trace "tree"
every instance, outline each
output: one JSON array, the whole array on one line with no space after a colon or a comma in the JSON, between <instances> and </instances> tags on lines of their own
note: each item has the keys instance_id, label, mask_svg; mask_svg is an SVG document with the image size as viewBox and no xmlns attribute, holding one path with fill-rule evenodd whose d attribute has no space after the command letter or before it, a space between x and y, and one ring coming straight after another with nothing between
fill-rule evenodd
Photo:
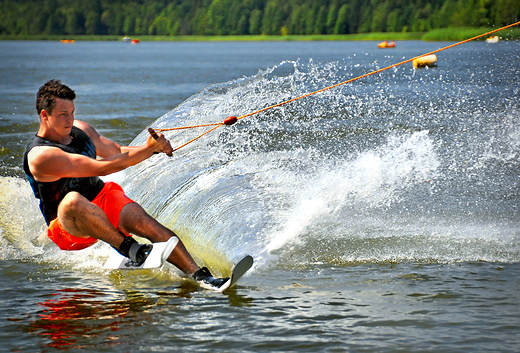
<instances>
[{"instance_id":1,"label":"tree","mask_svg":"<svg viewBox=\"0 0 520 353\"><path fill-rule=\"evenodd\" d=\"M51 13L47 18L45 30L45 34L60 34L64 32L63 27L64 29L64 23L63 19L64 17L57 13Z\"/></svg>"},{"instance_id":2,"label":"tree","mask_svg":"<svg viewBox=\"0 0 520 353\"><path fill-rule=\"evenodd\" d=\"M371 32L382 32L386 31L387 27L387 22L388 4L386 1L385 3L375 7L372 13Z\"/></svg>"},{"instance_id":3,"label":"tree","mask_svg":"<svg viewBox=\"0 0 520 353\"><path fill-rule=\"evenodd\" d=\"M82 14L76 9L71 8L64 11L66 16L65 29L65 34L84 34L84 23L85 21Z\"/></svg>"},{"instance_id":4,"label":"tree","mask_svg":"<svg viewBox=\"0 0 520 353\"><path fill-rule=\"evenodd\" d=\"M308 35L313 34L314 30L315 16L315 11L311 8L307 6L304 4L305 7L303 11L304 11L303 21L304 31L302 34L304 34Z\"/></svg>"},{"instance_id":5,"label":"tree","mask_svg":"<svg viewBox=\"0 0 520 353\"><path fill-rule=\"evenodd\" d=\"M151 34L216 34L268 34L273 35L286 34L342 34L368 32L401 31L424 31L434 28L462 26L499 26L512 23L520 18L520 0L309 0L87 0L0 0L0 34L116 34L120 35Z\"/></svg>"},{"instance_id":6,"label":"tree","mask_svg":"<svg viewBox=\"0 0 520 353\"><path fill-rule=\"evenodd\" d=\"M123 27L123 34L127 35L131 35L135 33L135 18L132 16L127 16L125 19Z\"/></svg>"},{"instance_id":7,"label":"tree","mask_svg":"<svg viewBox=\"0 0 520 353\"><path fill-rule=\"evenodd\" d=\"M367 33L371 32L372 21L373 15L371 6L367 6L363 8L362 7L358 13L358 17L360 17L357 28L353 29L354 32L361 33ZM359 16L359 13L361 13L361 16Z\"/></svg>"},{"instance_id":8,"label":"tree","mask_svg":"<svg viewBox=\"0 0 520 353\"><path fill-rule=\"evenodd\" d=\"M249 33L255 35L261 34L261 29L262 25L261 20L262 22L262 13L263 12L258 9L254 9L251 13L250 19L249 22L250 24L249 29Z\"/></svg>"},{"instance_id":9,"label":"tree","mask_svg":"<svg viewBox=\"0 0 520 353\"><path fill-rule=\"evenodd\" d=\"M494 13L493 24L497 26L501 26L509 24L519 20L520 18L520 0L496 0Z\"/></svg>"},{"instance_id":10,"label":"tree","mask_svg":"<svg viewBox=\"0 0 520 353\"><path fill-rule=\"evenodd\" d=\"M301 6L295 5L292 10L289 23L288 33L291 34L302 34L304 33L303 18L303 11L304 13L303 5Z\"/></svg>"},{"instance_id":11,"label":"tree","mask_svg":"<svg viewBox=\"0 0 520 353\"><path fill-rule=\"evenodd\" d=\"M276 29L281 28L279 21L280 6L279 5L278 0L268 0L262 19L262 26L261 28L262 34L275 35L279 34L279 30Z\"/></svg>"},{"instance_id":12,"label":"tree","mask_svg":"<svg viewBox=\"0 0 520 353\"><path fill-rule=\"evenodd\" d=\"M459 0L457 5L458 9L452 18L458 26L475 26L478 21L475 17L474 12L476 6L479 1L477 0L467 0L463 1ZM421 16L422 18L426 18L428 14Z\"/></svg>"},{"instance_id":13,"label":"tree","mask_svg":"<svg viewBox=\"0 0 520 353\"><path fill-rule=\"evenodd\" d=\"M333 34L337 18L337 6L334 4L332 4L329 9L326 25L327 27L327 33L329 34Z\"/></svg>"},{"instance_id":14,"label":"tree","mask_svg":"<svg viewBox=\"0 0 520 353\"><path fill-rule=\"evenodd\" d=\"M403 26L400 22L400 11L399 9L395 9L389 13L387 17L387 26L386 31L389 32L400 32Z\"/></svg>"},{"instance_id":15,"label":"tree","mask_svg":"<svg viewBox=\"0 0 520 353\"><path fill-rule=\"evenodd\" d=\"M91 35L104 34L103 27L101 21L100 14L96 12L92 11L90 11L89 13L88 11L85 21L85 33Z\"/></svg>"},{"instance_id":16,"label":"tree","mask_svg":"<svg viewBox=\"0 0 520 353\"><path fill-rule=\"evenodd\" d=\"M327 32L327 16L328 18L327 10L326 6L321 5L319 9L318 14L315 21L313 34L326 34Z\"/></svg>"},{"instance_id":17,"label":"tree","mask_svg":"<svg viewBox=\"0 0 520 353\"><path fill-rule=\"evenodd\" d=\"M339 11L334 29L334 34L344 34L348 33L349 28L348 19L349 6L345 4L343 5L342 5Z\"/></svg>"},{"instance_id":18,"label":"tree","mask_svg":"<svg viewBox=\"0 0 520 353\"><path fill-rule=\"evenodd\" d=\"M236 32L232 33L237 35L241 34L245 34L245 35L249 34L249 23L247 14L242 14L238 23L237 26Z\"/></svg>"},{"instance_id":19,"label":"tree","mask_svg":"<svg viewBox=\"0 0 520 353\"><path fill-rule=\"evenodd\" d=\"M452 23L451 18L456 12L456 5L452 0L448 0L444 2L439 11L433 16L432 23L434 28L443 28L448 27Z\"/></svg>"},{"instance_id":20,"label":"tree","mask_svg":"<svg viewBox=\"0 0 520 353\"><path fill-rule=\"evenodd\" d=\"M160 16L156 17L149 28L148 33L152 35L168 35L170 32L171 23L169 18L168 18L163 15L158 15Z\"/></svg>"}]
</instances>

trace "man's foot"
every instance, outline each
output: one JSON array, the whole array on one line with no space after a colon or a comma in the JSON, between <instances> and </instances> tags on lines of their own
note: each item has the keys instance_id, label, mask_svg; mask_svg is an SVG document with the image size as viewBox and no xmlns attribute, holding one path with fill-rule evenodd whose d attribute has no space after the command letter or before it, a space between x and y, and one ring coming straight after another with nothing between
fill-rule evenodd
<instances>
[{"instance_id":1,"label":"man's foot","mask_svg":"<svg viewBox=\"0 0 520 353\"><path fill-rule=\"evenodd\" d=\"M126 264L129 267L137 267L141 266L152 251L153 245L151 244L143 244L139 243L134 239L130 236L126 236L122 233L121 233L124 237L122 242L118 249L116 249L119 253L125 257L129 258L132 261Z\"/></svg>"},{"instance_id":2,"label":"man's foot","mask_svg":"<svg viewBox=\"0 0 520 353\"><path fill-rule=\"evenodd\" d=\"M217 278L213 277L209 270L205 267L203 267L193 274L192 277L198 282L199 282L202 287L210 289L220 288L223 285L229 280L229 277L223 278Z\"/></svg>"},{"instance_id":3,"label":"man's foot","mask_svg":"<svg viewBox=\"0 0 520 353\"><path fill-rule=\"evenodd\" d=\"M132 244L129 250L128 255L128 256L132 262L131 265L133 267L138 267L142 265L151 252L154 245L150 244L142 244L135 242L137 243Z\"/></svg>"}]
</instances>

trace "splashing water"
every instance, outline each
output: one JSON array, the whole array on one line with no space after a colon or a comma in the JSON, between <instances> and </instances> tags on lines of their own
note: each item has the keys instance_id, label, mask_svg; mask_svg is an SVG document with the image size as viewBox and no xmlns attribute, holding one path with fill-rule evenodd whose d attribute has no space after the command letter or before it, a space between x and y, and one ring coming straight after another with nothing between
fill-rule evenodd
<instances>
[{"instance_id":1,"label":"splashing water","mask_svg":"<svg viewBox=\"0 0 520 353\"><path fill-rule=\"evenodd\" d=\"M125 189L159 220L176 231L200 260L210 263L232 262L245 253L253 253L260 265L274 261L281 256L288 265L318 261L341 263L356 261L396 261L403 260L436 261L508 260L518 258L518 250L508 251L507 245L518 241L513 221L517 215L497 221L496 214L459 208L461 197L478 204L478 195L452 193L452 189L468 183L462 172L450 170L469 150L463 149L458 155L446 157L443 149L459 140L469 141L473 138L466 127L453 138L444 127L463 117L466 107L444 109L446 102L433 100L425 107L411 95L427 79L441 88L452 87L443 75L433 72L420 77L400 75L401 82L369 80L362 85L342 87L243 120L231 127L222 128L178 151L173 158L158 156L117 176ZM253 77L211 87L194 96L155 122L152 127L161 128L219 122L231 115L239 115L307 93L355 75L352 69L337 63L320 64L311 62L307 65L287 61ZM200 131L165 132L174 147L198 135ZM483 156L471 162L474 168L490 155L493 142L479 139L476 143ZM513 140L510 155L518 154L518 139L513 132L508 138ZM143 143L147 133L143 131L135 140L135 144ZM454 91L445 99L456 100L459 92ZM485 180L492 188L495 180Z\"/></svg>"},{"instance_id":2,"label":"splashing water","mask_svg":"<svg viewBox=\"0 0 520 353\"><path fill-rule=\"evenodd\" d=\"M520 146L517 102L509 101L504 110L486 113L474 112L468 120L468 104L475 100L486 103L475 88L471 100L460 93L467 88L450 82L449 73L431 70L418 74L401 68L386 78L367 78L363 82L341 87L241 120L233 126L221 128L177 151L171 159L162 154L108 178L121 183L127 193L162 223L171 228L180 236L198 262L211 267L216 274L223 273L231 263L248 252L256 258L256 267L271 264L302 266L317 262L339 265L362 261L516 261L519 257L518 211L514 201L518 196L518 158ZM365 69L337 62L324 64L286 61L257 75L209 87L158 119L152 126L162 128L219 122L231 115L242 115L356 76ZM19 216L7 222L4 218L0 238L8 258L43 256L45 260L96 267L108 253L109 247L101 244L84 251L88 260L80 263L67 254L55 252L40 255L48 243L37 207L27 183L3 177L1 189L13 192L3 194L2 208L30 205L27 215L12 209L2 211ZM194 129L164 133L175 147L198 135L201 131ZM143 144L148 133L145 128L132 144ZM10 205L13 193L17 194L17 203ZM19 246L13 239L26 239ZM501 121L498 126L484 122ZM482 82L474 82L475 87L482 87ZM497 105L493 98L487 105Z\"/></svg>"}]
</instances>

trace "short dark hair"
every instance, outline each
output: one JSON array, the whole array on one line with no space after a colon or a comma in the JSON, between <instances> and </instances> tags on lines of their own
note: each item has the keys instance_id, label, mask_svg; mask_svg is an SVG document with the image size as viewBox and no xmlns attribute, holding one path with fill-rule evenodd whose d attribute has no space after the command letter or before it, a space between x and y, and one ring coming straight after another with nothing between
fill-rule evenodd
<instances>
[{"instance_id":1,"label":"short dark hair","mask_svg":"<svg viewBox=\"0 0 520 353\"><path fill-rule=\"evenodd\" d=\"M36 107L38 115L40 115L42 110L46 110L50 114L52 114L52 111L56 105L56 100L57 98L69 100L73 100L77 97L74 91L66 85L61 83L61 81L57 80L50 80L39 88L36 99Z\"/></svg>"}]
</instances>

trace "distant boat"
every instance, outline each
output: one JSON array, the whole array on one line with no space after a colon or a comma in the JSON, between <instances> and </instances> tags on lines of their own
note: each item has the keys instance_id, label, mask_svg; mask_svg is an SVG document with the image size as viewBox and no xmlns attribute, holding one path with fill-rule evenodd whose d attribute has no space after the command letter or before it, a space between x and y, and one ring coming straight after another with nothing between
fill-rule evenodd
<instances>
[{"instance_id":1,"label":"distant boat","mask_svg":"<svg viewBox=\"0 0 520 353\"><path fill-rule=\"evenodd\" d=\"M61 40L61 43L69 44L70 43L74 43L74 40L68 39L65 39Z\"/></svg>"},{"instance_id":2,"label":"distant boat","mask_svg":"<svg viewBox=\"0 0 520 353\"><path fill-rule=\"evenodd\" d=\"M132 41L131 39L131 44L138 44L140 41L137 39L133 39Z\"/></svg>"},{"instance_id":3,"label":"distant boat","mask_svg":"<svg viewBox=\"0 0 520 353\"><path fill-rule=\"evenodd\" d=\"M488 43L497 43L499 41L499 37L497 36L492 36L486 39L487 44Z\"/></svg>"},{"instance_id":4,"label":"distant boat","mask_svg":"<svg viewBox=\"0 0 520 353\"><path fill-rule=\"evenodd\" d=\"M126 36L122 39L122 40L126 42L131 41L131 38Z\"/></svg>"},{"instance_id":5,"label":"distant boat","mask_svg":"<svg viewBox=\"0 0 520 353\"><path fill-rule=\"evenodd\" d=\"M389 41L386 41L382 42L378 44L378 48L393 48L395 47L395 43L394 41L388 42Z\"/></svg>"}]
</instances>

